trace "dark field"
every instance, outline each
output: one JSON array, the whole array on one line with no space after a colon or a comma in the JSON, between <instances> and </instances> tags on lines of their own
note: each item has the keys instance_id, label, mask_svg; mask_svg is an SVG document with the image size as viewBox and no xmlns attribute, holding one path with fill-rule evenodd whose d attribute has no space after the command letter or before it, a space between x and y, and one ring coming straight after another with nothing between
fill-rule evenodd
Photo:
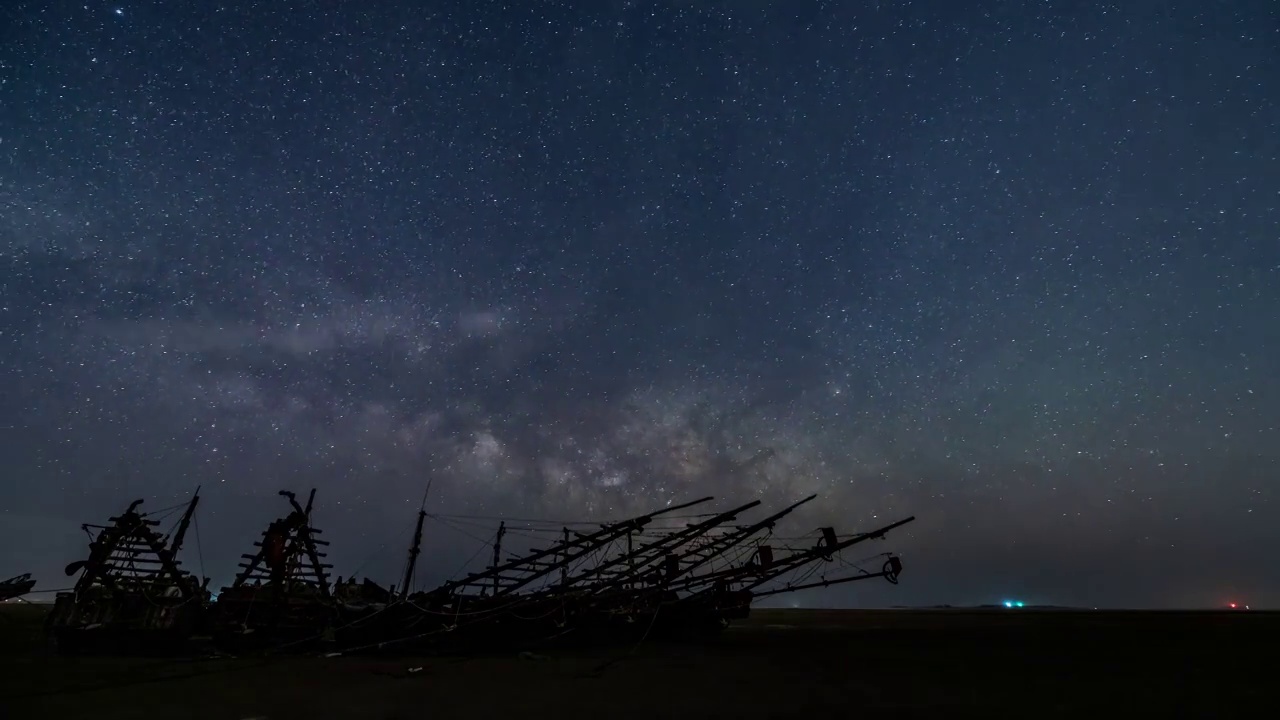
<instances>
[{"instance_id":1,"label":"dark field","mask_svg":"<svg viewBox=\"0 0 1280 720\"><path fill-rule=\"evenodd\" d=\"M850 611L761 610L711 644L687 645L651 641L608 650L529 649L537 654L413 659L288 657L237 660L63 659L48 656L39 639L39 607L0 605L0 717L98 718L404 718L591 717L596 718L741 717L854 717L867 711L923 711L935 716L976 709L998 716L1073 717L1105 709L1118 718L1162 714L1230 716L1247 709L1265 710L1275 700L1264 681L1274 681L1280 613L996 611L926 610Z\"/></svg>"}]
</instances>

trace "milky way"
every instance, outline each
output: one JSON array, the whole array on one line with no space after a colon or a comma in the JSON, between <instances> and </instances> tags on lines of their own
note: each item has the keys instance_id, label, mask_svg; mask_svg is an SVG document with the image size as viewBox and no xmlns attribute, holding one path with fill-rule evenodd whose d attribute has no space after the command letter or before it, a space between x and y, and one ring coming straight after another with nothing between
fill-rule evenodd
<instances>
[{"instance_id":1,"label":"milky way","mask_svg":"<svg viewBox=\"0 0 1280 720\"><path fill-rule=\"evenodd\" d=\"M723 508L758 498L777 505L819 494L777 532L801 537L823 523L860 531L913 514L920 519L870 551L899 550L906 566L901 586L846 586L795 598L806 605L983 603L1013 596L1040 603L1153 606L1280 602L1278 475L1280 451L1280 21L1272 2L976 3L651 2L549 3L87 3L9 2L0 13L0 461L0 578L31 570L46 588L67 585L60 568L84 552L80 522L99 521L137 497L164 508L202 487L200 535L185 562L224 583L262 525L285 508L277 490L319 488L317 521L333 544L335 571L393 579L428 481L428 511L461 515L609 519L711 494ZM477 551L476 539L430 523L421 578L441 582Z\"/></svg>"}]
</instances>

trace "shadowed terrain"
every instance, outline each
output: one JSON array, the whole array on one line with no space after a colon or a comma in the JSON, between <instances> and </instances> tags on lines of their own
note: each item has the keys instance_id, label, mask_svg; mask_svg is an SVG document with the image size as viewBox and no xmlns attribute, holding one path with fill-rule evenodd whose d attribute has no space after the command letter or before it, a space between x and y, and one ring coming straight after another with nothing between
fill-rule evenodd
<instances>
[{"instance_id":1,"label":"shadowed terrain","mask_svg":"<svg viewBox=\"0 0 1280 720\"><path fill-rule=\"evenodd\" d=\"M943 610L760 610L716 641L697 645L655 641L604 649L529 647L526 652L466 657L294 657L218 659L57 658L43 648L39 628L41 607L0 606L0 679L4 705L19 713L45 717L339 718L494 717L780 717L819 712L856 713L867 709L960 710L1062 716L1109 709L1124 712L1228 712L1235 708L1263 707L1265 659L1280 633L1280 613Z\"/></svg>"}]
</instances>

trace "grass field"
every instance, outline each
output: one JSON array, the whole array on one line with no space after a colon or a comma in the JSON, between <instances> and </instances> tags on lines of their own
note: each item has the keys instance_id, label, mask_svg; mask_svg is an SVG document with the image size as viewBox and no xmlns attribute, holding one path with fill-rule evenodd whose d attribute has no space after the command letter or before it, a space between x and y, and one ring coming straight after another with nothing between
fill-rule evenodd
<instances>
[{"instance_id":1,"label":"grass field","mask_svg":"<svg viewBox=\"0 0 1280 720\"><path fill-rule=\"evenodd\" d=\"M111 718L485 718L506 716L572 718L851 717L871 711L949 713L978 710L998 716L1072 717L1108 710L1117 718L1161 714L1227 716L1271 706L1265 682L1274 679L1274 647L1280 636L1280 613L901 610L865 611L761 610L714 642L697 645L657 642L588 651L535 647L530 652L461 658L293 657L202 660L164 659L66 659L49 656L39 637L40 607L0 605L0 717Z\"/></svg>"}]
</instances>

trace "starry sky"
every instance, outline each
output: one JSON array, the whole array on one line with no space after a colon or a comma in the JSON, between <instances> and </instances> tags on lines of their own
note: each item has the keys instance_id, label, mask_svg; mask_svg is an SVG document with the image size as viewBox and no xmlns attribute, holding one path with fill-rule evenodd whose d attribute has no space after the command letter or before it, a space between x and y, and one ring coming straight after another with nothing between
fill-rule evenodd
<instances>
[{"instance_id":1,"label":"starry sky","mask_svg":"<svg viewBox=\"0 0 1280 720\"><path fill-rule=\"evenodd\" d=\"M608 520L711 494L720 509L758 498L774 506L819 493L776 532L801 537L824 523L853 532L916 514L918 520L868 551L898 550L906 567L901 585L855 584L786 599L802 605L978 604L1013 597L1036 603L1158 607L1280 602L1280 151L1280 9L1266 0L1083 2L601 0L597 2L4 2L0 30L0 577L32 571L46 588L67 586L61 567L85 552L80 523L100 521L138 497L159 510L203 487L198 529L185 563L224 584L267 521L286 510L277 490L319 488L316 523L326 531L336 569L394 582L427 481L431 513ZM429 520L420 577L429 585L454 575L496 523L474 518L470 527Z\"/></svg>"}]
</instances>

